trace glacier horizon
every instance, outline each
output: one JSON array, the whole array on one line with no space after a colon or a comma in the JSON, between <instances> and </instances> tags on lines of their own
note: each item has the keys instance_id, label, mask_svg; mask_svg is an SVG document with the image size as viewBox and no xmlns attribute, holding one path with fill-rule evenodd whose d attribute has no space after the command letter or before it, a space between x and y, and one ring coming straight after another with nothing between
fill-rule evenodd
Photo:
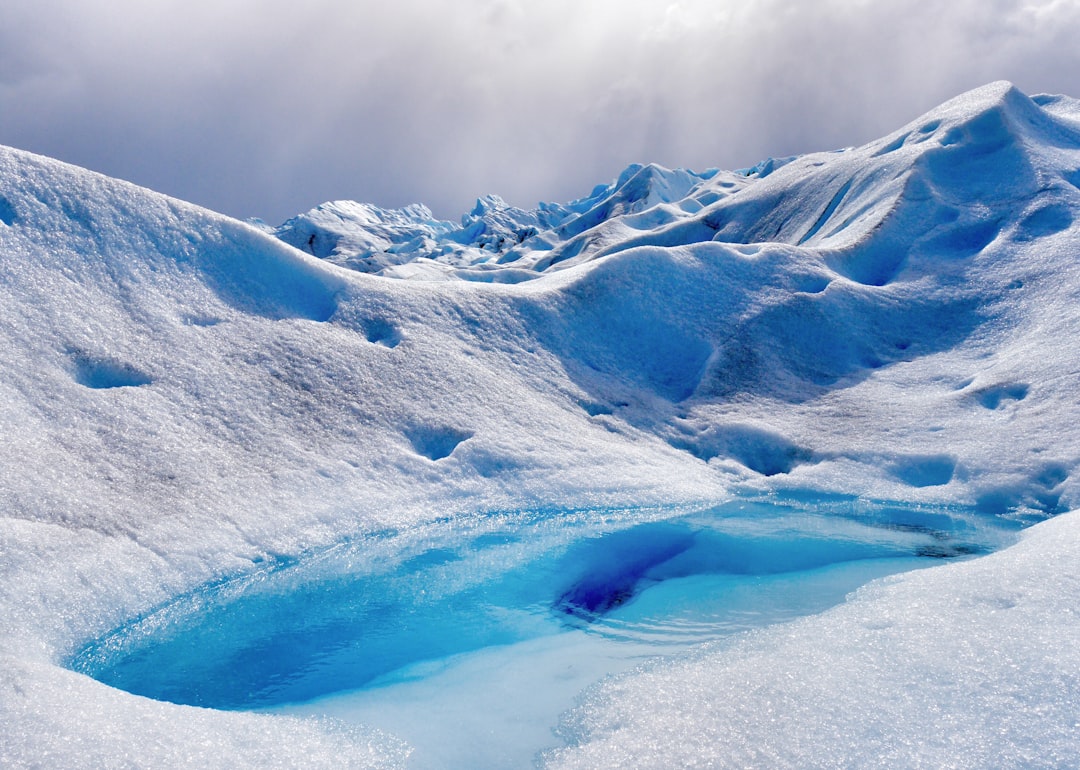
<instances>
[{"instance_id":1,"label":"glacier horizon","mask_svg":"<svg viewBox=\"0 0 1080 770\"><path fill-rule=\"evenodd\" d=\"M5 437L0 528L0 657L0 761L10 766L231 765L385 766L404 763L408 750L391 736L312 721L174 706L114 691L60 665L80 644L207 581L380 529L401 529L476 512L544 505L648 505L801 494L960 507L1035 524L1018 545L988 557L877 582L837 609L614 680L591 692L563 726L568 746L544 758L551 766L694 765L918 766L947 760L959 766L1053 766L1080 755L1070 708L1079 694L1080 621L1068 602L1077 585L1079 424L1080 320L1080 103L1067 97L1026 95L1002 82L965 94L874 143L731 171L692 173L639 165L577 202L525 211L485 198L461 226L433 221L419 208L380 213L360 204L323 206L270 232L112 179L16 150L0 149L1 426ZM845 671L865 684L853 692Z\"/></svg>"}]
</instances>

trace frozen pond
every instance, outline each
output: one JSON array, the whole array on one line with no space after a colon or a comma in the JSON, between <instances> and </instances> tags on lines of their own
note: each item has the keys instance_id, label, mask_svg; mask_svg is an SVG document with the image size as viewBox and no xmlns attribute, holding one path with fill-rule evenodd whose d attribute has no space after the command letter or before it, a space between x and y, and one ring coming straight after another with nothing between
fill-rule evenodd
<instances>
[{"instance_id":1,"label":"frozen pond","mask_svg":"<svg viewBox=\"0 0 1080 770\"><path fill-rule=\"evenodd\" d=\"M85 647L70 665L112 686L155 699L222 709L253 709L337 717L394 732L415 747L413 767L527 767L538 752L561 743L553 728L585 687L658 655L677 654L734 633L822 611L873 578L993 550L1012 540L1017 524L948 510L822 501L817 503L735 502L704 510L545 510L454 519L403 532L385 532L291 561L280 561L185 596Z\"/></svg>"}]
</instances>

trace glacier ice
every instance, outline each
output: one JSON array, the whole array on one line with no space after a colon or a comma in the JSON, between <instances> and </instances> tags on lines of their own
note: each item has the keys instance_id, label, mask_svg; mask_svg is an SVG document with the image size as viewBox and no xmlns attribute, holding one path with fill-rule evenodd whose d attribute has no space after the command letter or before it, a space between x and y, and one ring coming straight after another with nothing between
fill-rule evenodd
<instances>
[{"instance_id":1,"label":"glacier ice","mask_svg":"<svg viewBox=\"0 0 1080 770\"><path fill-rule=\"evenodd\" d=\"M686 172L639 165L580 200L526 211L487 197L460 223L438 222L419 206L393 213L341 201L275 232L29 153L0 148L0 618L0 764L7 766L385 766L407 762L408 747L386 734L334 723L178 706L119 692L61 665L83 644L201 585L376 532L456 521L483 511L718 502L736 496L820 496L958 507L1033 525L1021 542L996 554L872 584L834 610L622 676L591 691L561 728L567 747L545 757L552 765L1060 766L1080 755L1073 714L1080 629L1075 613L1078 410L1080 143L1080 104L1068 97L1026 96L1003 82L970 91L867 146L774 161L742 172Z\"/></svg>"},{"instance_id":2,"label":"glacier ice","mask_svg":"<svg viewBox=\"0 0 1080 770\"><path fill-rule=\"evenodd\" d=\"M586 685L658 655L671 655L723 637L825 610L871 579L989 550L1012 541L1016 525L999 518L847 501L790 503L776 500L757 504L741 502L699 510L541 510L469 518L380 534L294 559L275 560L245 575L202 586L81 649L70 666L111 686L158 700L213 708L262 709L294 715L325 715L378 725L409 742L411 768L524 766L537 753L557 743L550 729ZM506 694L528 681L528 700Z\"/></svg>"}]
</instances>

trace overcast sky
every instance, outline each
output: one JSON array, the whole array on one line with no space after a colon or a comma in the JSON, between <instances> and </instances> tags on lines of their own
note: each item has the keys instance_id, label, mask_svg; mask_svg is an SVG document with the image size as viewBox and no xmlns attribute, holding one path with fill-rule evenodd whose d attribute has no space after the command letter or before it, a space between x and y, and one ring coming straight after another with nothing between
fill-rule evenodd
<instances>
[{"instance_id":1,"label":"overcast sky","mask_svg":"<svg viewBox=\"0 0 1080 770\"><path fill-rule=\"evenodd\" d=\"M304 0L5 0L0 28L0 141L108 173L238 217L260 216L273 224L326 200L348 198L390 206L424 201L440 216L455 219L481 194L496 193L519 206L577 198L636 160L692 168L749 166L766 157L859 144L886 133L957 93L993 80L1009 79L1026 92L1080 93L1080 0L414 0Z\"/></svg>"}]
</instances>

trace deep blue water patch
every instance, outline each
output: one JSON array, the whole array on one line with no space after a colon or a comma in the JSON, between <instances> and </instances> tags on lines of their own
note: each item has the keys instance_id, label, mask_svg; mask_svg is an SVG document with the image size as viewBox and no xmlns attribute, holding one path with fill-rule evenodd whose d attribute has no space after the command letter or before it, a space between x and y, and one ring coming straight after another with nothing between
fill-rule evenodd
<instances>
[{"instance_id":1,"label":"deep blue water patch","mask_svg":"<svg viewBox=\"0 0 1080 770\"><path fill-rule=\"evenodd\" d=\"M434 664L459 655L561 634L583 633L609 639L614 646L632 638L636 655L656 653L826 608L871 577L989 551L1008 541L1018 524L954 511L872 505L840 499L829 502L736 502L705 510L546 510L482 516L371 536L299 558L262 563L248 573L201 588L128 623L77 652L70 666L116 688L164 701L225 709L266 708L425 677Z\"/></svg>"},{"instance_id":2,"label":"deep blue water patch","mask_svg":"<svg viewBox=\"0 0 1080 770\"><path fill-rule=\"evenodd\" d=\"M571 547L562 560L573 579L568 588L556 599L555 609L565 614L591 620L632 599L640 583L648 574L695 547L695 532L688 527L666 522L658 522L612 533L602 538L590 539Z\"/></svg>"}]
</instances>

